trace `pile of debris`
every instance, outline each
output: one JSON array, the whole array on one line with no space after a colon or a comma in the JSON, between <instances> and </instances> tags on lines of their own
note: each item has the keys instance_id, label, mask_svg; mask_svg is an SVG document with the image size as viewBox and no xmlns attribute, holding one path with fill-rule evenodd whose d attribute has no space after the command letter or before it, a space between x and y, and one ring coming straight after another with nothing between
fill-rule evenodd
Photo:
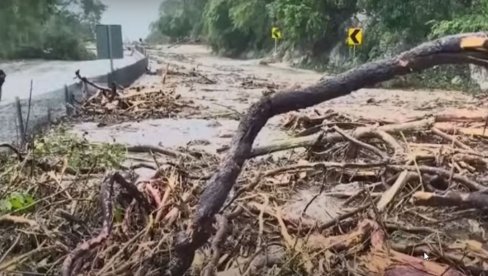
<instances>
[{"instance_id":1,"label":"pile of debris","mask_svg":"<svg viewBox=\"0 0 488 276\"><path fill-rule=\"evenodd\" d=\"M191 101L186 101L182 100L180 95L175 93L175 85L170 85L164 86L164 89L158 89L154 86L149 87L141 86L130 87L121 91L117 91L117 87L114 83L110 89L98 85L81 76L76 72L79 79L88 85L97 89L96 93L76 106L73 118L77 118L83 121L91 121L98 122L101 126L131 121L139 121L147 119L157 119L174 117L186 108L193 108ZM166 77L166 73L162 76L164 84Z\"/></svg>"},{"instance_id":2,"label":"pile of debris","mask_svg":"<svg viewBox=\"0 0 488 276\"><path fill-rule=\"evenodd\" d=\"M182 102L179 95L175 94L174 90L166 91L161 90L157 91L152 88L137 87L135 88L129 88L125 93L112 96L108 96L102 92L100 92L91 97L80 106L78 115L86 120L102 122L106 124L111 123L117 123L129 121L140 121L146 119L170 118L175 116L185 108L190 106L191 103Z\"/></svg>"},{"instance_id":3,"label":"pile of debris","mask_svg":"<svg viewBox=\"0 0 488 276\"><path fill-rule=\"evenodd\" d=\"M488 269L488 257L486 229L488 220L483 210L488 207L488 141L479 118L456 116L433 116L400 123L375 122L357 119L331 111L317 116L292 116L285 126L302 136L253 149L254 159L249 160L235 189L217 217L211 244L198 250L191 267L191 275L346 275L478 275ZM20 166L1 173L12 175L11 185L23 185L24 190L32 191L37 200L31 209L3 214L0 219L3 224L0 266L3 271L35 271L39 273L73 275L114 275L129 271L134 275L161 275L169 266L177 233L191 225L198 200L206 182L220 164L216 156L149 148L153 158L141 159L121 172L109 172L105 175L67 175L65 170L42 172L29 178L21 171L30 169ZM291 149L285 157L261 155ZM141 168L152 170L150 175L139 173Z\"/></svg>"}]
</instances>

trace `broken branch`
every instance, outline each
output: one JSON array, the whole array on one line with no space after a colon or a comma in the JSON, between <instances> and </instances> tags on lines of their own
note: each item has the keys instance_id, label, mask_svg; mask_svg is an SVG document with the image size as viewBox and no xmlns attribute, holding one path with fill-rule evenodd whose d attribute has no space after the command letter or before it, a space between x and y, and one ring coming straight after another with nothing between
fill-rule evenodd
<instances>
[{"instance_id":1,"label":"broken branch","mask_svg":"<svg viewBox=\"0 0 488 276\"><path fill-rule=\"evenodd\" d=\"M91 250L102 244L110 235L112 230L113 220L112 200L113 194L113 187L115 179L113 175L106 177L102 184L101 189L101 200L103 219L103 223L101 232L95 237L80 244L68 255L64 261L62 268L62 275L65 276L77 275L78 273L74 267L79 267L76 263L80 261L83 256Z\"/></svg>"},{"instance_id":2,"label":"broken branch","mask_svg":"<svg viewBox=\"0 0 488 276\"><path fill-rule=\"evenodd\" d=\"M401 153L403 150L399 144L391 142L391 138L386 138L382 133L392 134L392 133L416 131L430 128L434 123L434 118L432 118L411 122L387 125L376 127L368 126L355 129L351 136L357 139L372 137L378 135L395 149ZM344 137L338 133L328 133L320 139L318 139L320 135L313 135L305 137L296 138L279 141L269 145L261 146L254 148L250 154L250 158L275 152L280 151L303 147L311 147L318 144L321 145L329 143L336 143L344 140Z\"/></svg>"},{"instance_id":3,"label":"broken branch","mask_svg":"<svg viewBox=\"0 0 488 276\"><path fill-rule=\"evenodd\" d=\"M336 126L333 127L334 130L352 143L364 148L374 153L380 157L384 160L385 160L389 159L388 155L377 148L361 141L344 132L343 130Z\"/></svg>"},{"instance_id":4,"label":"broken branch","mask_svg":"<svg viewBox=\"0 0 488 276\"><path fill-rule=\"evenodd\" d=\"M466 50L460 45L465 39L476 38L485 38L487 34L482 32L450 36L422 44L410 50L390 59L364 64L356 68L303 89L286 91L265 96L259 101L251 106L246 114L241 120L230 148L217 171L208 182L207 186L200 198L192 224L188 231L181 232L175 246L175 251L167 272L172 275L182 275L192 263L195 251L203 245L209 237L209 222L213 221L214 215L220 210L240 173L246 159L252 156L252 146L257 135L271 117L291 111L310 107L328 100L343 96L361 88L385 81L399 75L404 75L429 68L436 65L447 64L470 63L481 65L487 65L488 54L482 51Z\"/></svg>"},{"instance_id":5,"label":"broken branch","mask_svg":"<svg viewBox=\"0 0 488 276\"><path fill-rule=\"evenodd\" d=\"M465 208L471 208L484 209L488 207L488 194L480 192L465 193L450 191L443 195L439 194L424 192L419 192L415 193L412 197L412 202L418 205L431 206L440 206L449 207L453 206Z\"/></svg>"}]
</instances>

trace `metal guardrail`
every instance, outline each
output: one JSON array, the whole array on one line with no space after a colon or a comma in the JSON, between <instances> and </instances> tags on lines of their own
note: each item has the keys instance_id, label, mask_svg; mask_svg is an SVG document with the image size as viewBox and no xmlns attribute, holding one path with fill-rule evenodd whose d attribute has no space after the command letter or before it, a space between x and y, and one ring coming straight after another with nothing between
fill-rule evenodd
<instances>
[{"instance_id":1,"label":"metal guardrail","mask_svg":"<svg viewBox=\"0 0 488 276\"><path fill-rule=\"evenodd\" d=\"M75 100L81 100L83 96L83 86L81 82L77 82L41 95L32 97L29 105L29 99L17 99L14 101L0 102L0 143L5 142L17 145L22 145L27 139L41 130L50 126L53 121L70 114L70 105L72 106ZM125 67L115 70L110 77L118 84L124 86L128 86L145 73L148 65L148 58L146 57L137 62ZM94 82L105 83L109 74L99 76L89 79ZM29 118L28 123L26 120L29 113Z\"/></svg>"}]
</instances>

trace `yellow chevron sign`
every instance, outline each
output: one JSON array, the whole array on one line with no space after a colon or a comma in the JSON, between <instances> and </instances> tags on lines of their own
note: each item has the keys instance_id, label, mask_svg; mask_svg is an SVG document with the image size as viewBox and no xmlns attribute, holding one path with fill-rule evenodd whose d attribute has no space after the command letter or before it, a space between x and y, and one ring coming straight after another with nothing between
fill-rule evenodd
<instances>
[{"instance_id":1,"label":"yellow chevron sign","mask_svg":"<svg viewBox=\"0 0 488 276\"><path fill-rule=\"evenodd\" d=\"M361 45L363 42L363 30L360 28L350 28L348 29L347 44L350 46L354 46Z\"/></svg>"},{"instance_id":2,"label":"yellow chevron sign","mask_svg":"<svg viewBox=\"0 0 488 276\"><path fill-rule=\"evenodd\" d=\"M272 38L276 40L280 39L282 38L282 34L278 27L272 27L271 34Z\"/></svg>"}]
</instances>

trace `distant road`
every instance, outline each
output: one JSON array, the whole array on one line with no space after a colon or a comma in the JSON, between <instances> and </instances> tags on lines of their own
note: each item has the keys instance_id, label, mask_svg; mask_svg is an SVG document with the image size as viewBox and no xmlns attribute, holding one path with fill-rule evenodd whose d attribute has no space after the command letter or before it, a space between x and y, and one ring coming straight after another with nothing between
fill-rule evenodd
<instances>
[{"instance_id":1,"label":"distant road","mask_svg":"<svg viewBox=\"0 0 488 276\"><path fill-rule=\"evenodd\" d=\"M39 95L61 88L66 84L70 84L75 82L75 71L79 69L82 76L93 77L106 74L110 71L110 64L109 60L71 61L26 60L26 61L5 62L0 64L0 69L3 69L7 75L3 88L2 102L10 101L17 96L21 98L28 98L30 87L30 79L34 81L33 95ZM114 69L120 68L134 63L143 58L143 55L136 51L131 57L130 52L126 51L123 59L114 60Z\"/></svg>"}]
</instances>

